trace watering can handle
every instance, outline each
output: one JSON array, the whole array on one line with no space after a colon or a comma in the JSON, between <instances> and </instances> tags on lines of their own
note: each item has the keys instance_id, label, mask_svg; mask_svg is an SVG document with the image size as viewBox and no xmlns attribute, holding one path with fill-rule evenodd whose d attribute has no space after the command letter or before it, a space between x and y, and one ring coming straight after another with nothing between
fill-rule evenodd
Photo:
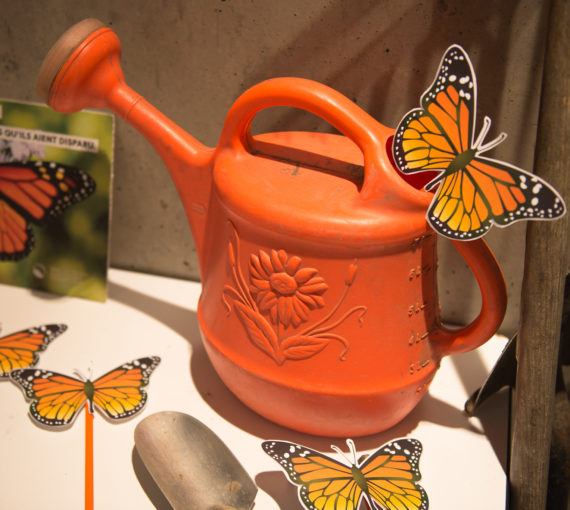
<instances>
[{"instance_id":1,"label":"watering can handle","mask_svg":"<svg viewBox=\"0 0 570 510\"><path fill-rule=\"evenodd\" d=\"M453 330L441 326L430 335L432 345L440 357L457 353L470 351L477 348L488 340L496 333L505 315L507 303L506 285L499 265L491 251L484 240L478 239L471 241L452 241L455 248L464 259L473 273L479 286L482 298L481 310L477 318L468 325L460 329Z\"/></svg>"},{"instance_id":2,"label":"watering can handle","mask_svg":"<svg viewBox=\"0 0 570 510\"><path fill-rule=\"evenodd\" d=\"M228 113L218 147L230 147L235 151L249 151L251 135L250 126L256 114L267 108L282 106L296 108L307 111L325 120L357 145L364 155L364 180L360 196L365 199L379 197L387 187L394 192L409 187L387 163L388 159L379 157L385 149L387 138L391 133L363 110L342 94L327 86L312 80L286 77L270 79L251 87L238 98Z\"/></svg>"}]
</instances>

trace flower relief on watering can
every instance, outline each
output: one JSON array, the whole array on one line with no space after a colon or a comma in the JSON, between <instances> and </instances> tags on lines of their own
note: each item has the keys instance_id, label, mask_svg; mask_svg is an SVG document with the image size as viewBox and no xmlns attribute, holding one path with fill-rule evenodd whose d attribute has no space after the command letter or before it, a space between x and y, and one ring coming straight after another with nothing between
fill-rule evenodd
<instances>
[{"instance_id":1,"label":"flower relief on watering can","mask_svg":"<svg viewBox=\"0 0 570 510\"><path fill-rule=\"evenodd\" d=\"M347 265L344 289L324 317L299 328L310 321L312 312L327 308L329 286L316 267L306 267L302 259L281 249L260 250L250 254L246 278L240 265L240 241L238 233L232 225L232 236L228 244L228 261L232 283L224 286L222 298L229 316L233 311L240 320L251 343L281 365L287 360L302 360L310 358L322 351L333 341L341 345L340 360L345 360L350 346L348 339L333 331L353 315L361 324L368 307L361 305L342 311L342 305L355 279L358 267L358 260Z\"/></svg>"}]
</instances>

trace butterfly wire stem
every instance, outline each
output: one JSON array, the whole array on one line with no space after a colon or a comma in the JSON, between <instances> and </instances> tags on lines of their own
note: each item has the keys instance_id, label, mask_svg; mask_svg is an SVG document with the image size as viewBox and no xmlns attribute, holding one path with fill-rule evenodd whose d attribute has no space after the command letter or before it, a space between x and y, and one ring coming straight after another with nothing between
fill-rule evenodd
<instances>
[{"instance_id":1,"label":"butterfly wire stem","mask_svg":"<svg viewBox=\"0 0 570 510\"><path fill-rule=\"evenodd\" d=\"M87 401L85 404L85 510L94 510L94 478L93 471L94 473L93 450L93 422L94 416Z\"/></svg>"}]
</instances>

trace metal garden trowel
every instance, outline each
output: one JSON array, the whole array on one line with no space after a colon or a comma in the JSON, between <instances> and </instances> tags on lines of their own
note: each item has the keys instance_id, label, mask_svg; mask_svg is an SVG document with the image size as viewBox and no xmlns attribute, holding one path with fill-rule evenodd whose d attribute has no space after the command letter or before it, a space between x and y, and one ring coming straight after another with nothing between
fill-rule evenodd
<instances>
[{"instance_id":1,"label":"metal garden trowel","mask_svg":"<svg viewBox=\"0 0 570 510\"><path fill-rule=\"evenodd\" d=\"M257 489L253 481L233 454L217 435L195 418L179 412L159 412L144 419L137 426L134 433L136 448L149 473L175 510L249 510L253 507Z\"/></svg>"}]
</instances>

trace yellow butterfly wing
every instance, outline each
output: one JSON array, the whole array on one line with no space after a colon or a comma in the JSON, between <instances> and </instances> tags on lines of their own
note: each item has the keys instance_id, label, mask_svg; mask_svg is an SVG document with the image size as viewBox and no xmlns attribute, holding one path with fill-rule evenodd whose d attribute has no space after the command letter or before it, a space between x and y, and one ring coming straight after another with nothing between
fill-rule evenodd
<instances>
[{"instance_id":1,"label":"yellow butterfly wing","mask_svg":"<svg viewBox=\"0 0 570 510\"><path fill-rule=\"evenodd\" d=\"M261 444L264 451L281 465L291 482L299 487L299 497L308 510L357 510L363 494L362 490L354 478L351 467L338 462L331 458L304 446L284 441L266 441Z\"/></svg>"},{"instance_id":2,"label":"yellow butterfly wing","mask_svg":"<svg viewBox=\"0 0 570 510\"><path fill-rule=\"evenodd\" d=\"M383 510L427 510L430 505L425 491L417 482L421 477L419 470L419 460L422 450L421 443L414 439L401 439L386 444L366 459L359 468L366 479L368 495L375 505Z\"/></svg>"},{"instance_id":3,"label":"yellow butterfly wing","mask_svg":"<svg viewBox=\"0 0 570 510\"><path fill-rule=\"evenodd\" d=\"M93 404L109 418L118 420L130 417L140 411L146 403L147 395L143 388L147 385L151 374L160 362L160 358L155 356L137 359L113 369L93 382L94 391Z\"/></svg>"},{"instance_id":4,"label":"yellow butterfly wing","mask_svg":"<svg viewBox=\"0 0 570 510\"><path fill-rule=\"evenodd\" d=\"M50 324L29 328L0 338L0 378L8 377L11 371L17 369L24 369L35 365L38 361L38 353L46 349L50 342L62 333L66 331L67 326L60 324Z\"/></svg>"},{"instance_id":5,"label":"yellow butterfly wing","mask_svg":"<svg viewBox=\"0 0 570 510\"><path fill-rule=\"evenodd\" d=\"M405 116L397 127L392 149L395 163L404 174L437 170L441 173L427 185L428 189L436 183L441 182L427 214L427 220L437 232L452 239L475 239L484 235L494 223L501 227L525 219L554 219L565 214L565 204L561 197L549 184L535 176L504 162L483 157L479 154L492 147L482 150L481 143L489 123L477 140L474 139L477 87L475 74L468 56L460 46L453 45L445 52L434 81L421 98L421 108L412 110Z\"/></svg>"},{"instance_id":6,"label":"yellow butterfly wing","mask_svg":"<svg viewBox=\"0 0 570 510\"><path fill-rule=\"evenodd\" d=\"M410 173L431 170L445 170L457 155L456 149L451 142L444 134L442 129L436 124L432 118L421 109L415 109L408 113L401 123L396 132L393 147L394 160L403 173Z\"/></svg>"},{"instance_id":7,"label":"yellow butterfly wing","mask_svg":"<svg viewBox=\"0 0 570 510\"><path fill-rule=\"evenodd\" d=\"M476 107L476 83L474 71L468 57L461 47L453 45L444 54L434 81L421 98L421 108L411 110L402 120L397 127L393 145L393 155L398 168L404 173L422 172L428 170L447 170L451 162L460 154L471 149L473 141L474 121L474 114Z\"/></svg>"},{"instance_id":8,"label":"yellow butterfly wing","mask_svg":"<svg viewBox=\"0 0 570 510\"><path fill-rule=\"evenodd\" d=\"M25 393L27 398L32 401L30 408L30 413L33 419L43 425L60 427L71 425L87 399L84 382L68 376L45 370L37 369L25 369L12 371L10 375L11 380L20 386Z\"/></svg>"},{"instance_id":9,"label":"yellow butterfly wing","mask_svg":"<svg viewBox=\"0 0 570 510\"><path fill-rule=\"evenodd\" d=\"M428 218L433 227L444 236L454 239L475 239L484 235L494 223L501 228L517 221L532 219L539 220L553 219L565 215L565 205L561 196L545 181L534 175L501 161L476 156L465 167L445 176L439 187L435 198L428 211Z\"/></svg>"}]
</instances>

